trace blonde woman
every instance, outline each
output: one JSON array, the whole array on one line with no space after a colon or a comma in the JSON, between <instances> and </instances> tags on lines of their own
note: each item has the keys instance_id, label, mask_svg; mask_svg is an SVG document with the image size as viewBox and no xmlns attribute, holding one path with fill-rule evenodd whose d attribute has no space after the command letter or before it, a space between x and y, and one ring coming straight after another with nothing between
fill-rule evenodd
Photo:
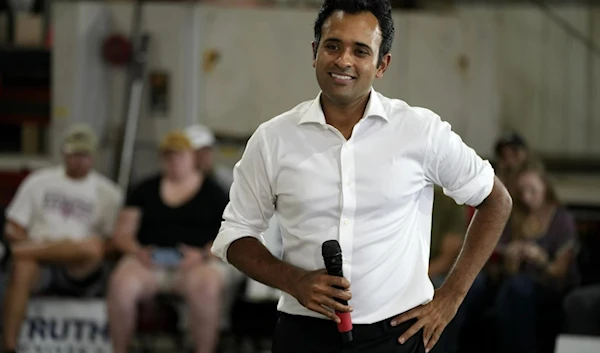
<instances>
[{"instance_id":1,"label":"blonde woman","mask_svg":"<svg viewBox=\"0 0 600 353\"><path fill-rule=\"evenodd\" d=\"M223 211L228 201L227 195L212 178L207 177L197 169L194 150L190 141L183 132L171 132L160 143L162 173L144 181L132 191L120 216L113 239L115 248L125 254L111 278L108 296L108 303L110 330L115 353L125 353L135 327L137 303L141 300L150 298L160 292L174 292L181 295L190 309L190 328L196 347L196 352L207 353L214 351L218 333L223 285L223 263L209 253L209 248L219 229Z\"/></svg>"},{"instance_id":2,"label":"blonde woman","mask_svg":"<svg viewBox=\"0 0 600 353\"><path fill-rule=\"evenodd\" d=\"M560 204L550 181L541 163L531 159L519 168L514 176L514 187L513 196L515 204L511 218L499 243L499 252L503 254L505 280L501 287L497 300L500 337L506 352L517 353L539 352L542 341L536 340L536 331L540 326L540 318L560 308L561 299L567 289L573 286L578 279L574 259L577 235L574 218L569 211ZM548 334L549 330L541 330Z\"/></svg>"}]
</instances>

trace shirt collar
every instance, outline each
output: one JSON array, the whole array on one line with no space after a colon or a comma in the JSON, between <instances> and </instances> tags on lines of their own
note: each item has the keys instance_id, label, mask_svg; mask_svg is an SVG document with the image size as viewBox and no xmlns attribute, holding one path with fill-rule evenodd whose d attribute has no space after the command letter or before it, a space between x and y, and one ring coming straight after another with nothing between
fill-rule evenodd
<instances>
[{"instance_id":1,"label":"shirt collar","mask_svg":"<svg viewBox=\"0 0 600 353\"><path fill-rule=\"evenodd\" d=\"M319 94L306 111L298 123L299 125L307 123L318 123L322 125L326 125L326 121L320 102L322 91ZM369 101L368 101L363 118L374 117L379 117L383 119L388 123L389 119L379 96L375 90L371 88Z\"/></svg>"}]
</instances>

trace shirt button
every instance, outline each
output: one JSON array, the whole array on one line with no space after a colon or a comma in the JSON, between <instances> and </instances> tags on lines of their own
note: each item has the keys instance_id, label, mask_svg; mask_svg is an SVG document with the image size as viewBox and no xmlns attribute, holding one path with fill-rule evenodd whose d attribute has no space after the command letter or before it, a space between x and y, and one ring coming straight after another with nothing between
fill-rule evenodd
<instances>
[{"instance_id":1,"label":"shirt button","mask_svg":"<svg viewBox=\"0 0 600 353\"><path fill-rule=\"evenodd\" d=\"M347 181L346 184L348 186L349 186L353 183L351 181Z\"/></svg>"},{"instance_id":2,"label":"shirt button","mask_svg":"<svg viewBox=\"0 0 600 353\"><path fill-rule=\"evenodd\" d=\"M347 219L343 221L344 225L348 225L349 223L349 219L348 221Z\"/></svg>"}]
</instances>

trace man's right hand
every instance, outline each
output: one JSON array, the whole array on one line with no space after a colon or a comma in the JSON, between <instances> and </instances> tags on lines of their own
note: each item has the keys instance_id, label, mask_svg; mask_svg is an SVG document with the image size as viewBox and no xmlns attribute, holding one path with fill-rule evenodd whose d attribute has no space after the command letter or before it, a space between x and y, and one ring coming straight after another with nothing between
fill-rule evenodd
<instances>
[{"instance_id":1,"label":"man's right hand","mask_svg":"<svg viewBox=\"0 0 600 353\"><path fill-rule=\"evenodd\" d=\"M150 247L140 247L134 252L134 256L145 266L151 269L154 265L152 261L152 248Z\"/></svg>"},{"instance_id":2,"label":"man's right hand","mask_svg":"<svg viewBox=\"0 0 600 353\"><path fill-rule=\"evenodd\" d=\"M294 283L291 289L290 294L296 298L304 307L321 314L339 323L341 319L334 313L326 308L331 308L339 312L352 312L352 307L337 302L334 298L345 300L351 300L351 293L349 290L350 284L348 280L342 277L332 276L328 275L326 270L316 270L318 271L307 272L300 276ZM334 286L340 287L344 289L334 288Z\"/></svg>"}]
</instances>

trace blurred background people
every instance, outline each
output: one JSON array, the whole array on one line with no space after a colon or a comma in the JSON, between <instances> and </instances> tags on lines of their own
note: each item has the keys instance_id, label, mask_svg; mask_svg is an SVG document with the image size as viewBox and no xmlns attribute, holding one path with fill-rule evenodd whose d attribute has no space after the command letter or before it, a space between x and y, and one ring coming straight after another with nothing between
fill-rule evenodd
<instances>
[{"instance_id":1,"label":"blurred background people","mask_svg":"<svg viewBox=\"0 0 600 353\"><path fill-rule=\"evenodd\" d=\"M529 156L529 149L524 138L515 132L508 132L500 137L495 144L495 155L496 161L495 170L498 177L506 184L510 184L512 174L516 172Z\"/></svg>"},{"instance_id":2,"label":"blurred background people","mask_svg":"<svg viewBox=\"0 0 600 353\"><path fill-rule=\"evenodd\" d=\"M547 345L551 346L561 325L556 322L561 316L561 303L566 292L578 283L578 275L575 260L577 248L577 231L573 215L559 203L555 191L541 163L534 160L528 160L514 173L514 197L515 205L511 218L498 246L504 258L504 279L496 300L499 333L504 352L523 353L550 351Z\"/></svg>"},{"instance_id":3,"label":"blurred background people","mask_svg":"<svg viewBox=\"0 0 600 353\"><path fill-rule=\"evenodd\" d=\"M233 181L233 169L223 164L215 162L215 153L216 139L212 131L206 126L199 124L189 125L183 130L189 140L195 152L197 169L207 178L210 178L220 186L228 196ZM243 274L234 267L228 264L223 264L224 269L223 274L226 285L222 303L222 317L221 328L228 329L230 325L230 320L231 310L237 297L238 290L246 278ZM214 259L220 261L220 259Z\"/></svg>"},{"instance_id":4,"label":"blurred background people","mask_svg":"<svg viewBox=\"0 0 600 353\"><path fill-rule=\"evenodd\" d=\"M467 216L465 207L457 205L455 201L444 194L441 187L436 186L434 190L434 196L431 237L431 249L429 271L429 275L435 287L438 288L442 284L454 263L461 249L466 231L466 225Z\"/></svg>"},{"instance_id":5,"label":"blurred background people","mask_svg":"<svg viewBox=\"0 0 600 353\"><path fill-rule=\"evenodd\" d=\"M120 214L114 236L115 248L124 254L111 278L108 291L108 310L111 336L115 353L125 353L135 328L137 304L144 299L150 299L159 293L176 293L182 296L189 308L190 329L195 345L195 351L199 353L213 352L217 343L225 267L222 262L210 254L210 246L220 227L222 213L228 201L227 195L216 183L197 168L195 152L191 142L184 133L175 131L166 135L160 144L162 172L141 182L128 196L124 210Z\"/></svg>"},{"instance_id":6,"label":"blurred background people","mask_svg":"<svg viewBox=\"0 0 600 353\"><path fill-rule=\"evenodd\" d=\"M221 187L228 193L233 182L233 170L221 164L215 164L215 137L212 131L204 125L198 124L189 126L185 129L185 133L189 139L196 153L197 166L201 172L208 176L214 177Z\"/></svg>"},{"instance_id":7,"label":"blurred background people","mask_svg":"<svg viewBox=\"0 0 600 353\"><path fill-rule=\"evenodd\" d=\"M93 170L94 158L97 147L97 138L90 128L84 125L71 126L62 144L63 165L38 170L26 178L6 211L5 237L10 245L11 259L9 281L4 300L4 330L2 335L4 352L15 352L18 337L31 293L46 293L87 297L102 295L102 263L104 256L106 239L112 232L116 216L121 205L122 197L120 189L111 181Z\"/></svg>"}]
</instances>

